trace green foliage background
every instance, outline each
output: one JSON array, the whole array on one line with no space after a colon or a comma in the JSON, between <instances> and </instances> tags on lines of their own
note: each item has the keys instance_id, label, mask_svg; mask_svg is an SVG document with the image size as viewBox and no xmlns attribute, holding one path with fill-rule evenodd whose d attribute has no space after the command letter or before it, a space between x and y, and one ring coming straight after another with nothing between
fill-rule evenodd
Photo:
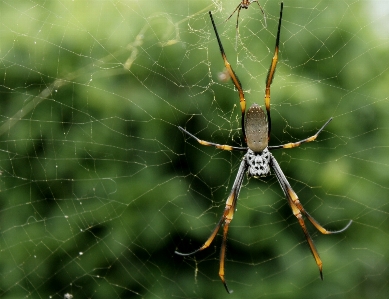
<instances>
[{"instance_id":1,"label":"green foliage background","mask_svg":"<svg viewBox=\"0 0 389 299\"><path fill-rule=\"evenodd\" d=\"M227 296L217 275L220 237L206 250L188 258L173 255L175 250L191 252L204 242L220 217L242 155L202 147L182 134L176 126L183 126L202 139L235 145L242 145L237 93L230 82L219 82L217 75L224 68L207 12L213 10L228 58L243 84L248 106L255 102L263 104L264 83L273 52L279 8L278 1L260 1L266 12L267 27L256 4L241 12L240 41L235 51L235 18L223 23L239 1L0 1L0 294L1 298L63 298L67 292L77 298L223 298ZM234 292L229 298L386 298L389 290L388 251L388 109L388 36L384 26L387 18L373 19L370 7L382 5L379 1L286 1L281 37L280 59L272 90L273 145L311 136L331 115L333 120L316 142L303 147L274 153L303 204L317 220L329 229L338 229L352 219L354 224L343 234L329 236L319 235L310 228L323 261L324 281L320 281L318 272L297 222L292 214L274 177L245 180L229 235L225 278Z\"/></svg>"}]
</instances>

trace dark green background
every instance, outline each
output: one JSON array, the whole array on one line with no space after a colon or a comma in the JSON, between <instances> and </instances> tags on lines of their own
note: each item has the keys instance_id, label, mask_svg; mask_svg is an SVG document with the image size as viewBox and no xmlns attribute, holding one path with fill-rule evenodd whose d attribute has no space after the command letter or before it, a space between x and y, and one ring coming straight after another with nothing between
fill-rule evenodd
<instances>
[{"instance_id":1,"label":"dark green background","mask_svg":"<svg viewBox=\"0 0 389 299\"><path fill-rule=\"evenodd\" d=\"M203 139L237 146L242 145L238 96L231 83L217 80L223 65L207 11L212 9L228 57L243 85L248 106L255 102L263 104L265 78L273 53L279 8L278 1L261 1L266 13L267 27L256 3L240 14L240 41L235 51L235 16L223 23L239 1L163 1L0 1L0 239L0 298L62 298L67 292L78 298L223 298L227 296L218 276L220 234L207 250L186 258L174 255L175 250L189 252L199 247L209 235L221 215L242 155L200 146L179 131L176 126L182 126ZM338 235L322 235L309 226L323 262L324 281L320 281L318 271L297 221L291 212L274 176L261 179L245 179L234 220L230 227L227 251L226 278L234 293L228 298L386 298L389 291L388 250L388 167L389 163L388 118L388 30L383 27L388 17L374 18L371 7L386 7L380 1L285 1L278 69L272 87L272 145L303 139L312 134L330 117L335 117L316 142L291 150L280 150L274 154L306 209L327 229L340 229L351 218L354 222L347 231Z\"/></svg>"}]
</instances>

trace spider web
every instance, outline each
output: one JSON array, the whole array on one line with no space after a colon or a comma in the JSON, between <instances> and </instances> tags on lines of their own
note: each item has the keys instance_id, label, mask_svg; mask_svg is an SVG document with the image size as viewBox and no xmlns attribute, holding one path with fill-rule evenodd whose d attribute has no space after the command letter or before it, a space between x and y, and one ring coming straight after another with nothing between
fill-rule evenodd
<instances>
[{"instance_id":1,"label":"spider web","mask_svg":"<svg viewBox=\"0 0 389 299\"><path fill-rule=\"evenodd\" d=\"M265 19L255 3L240 13L239 39L235 50L235 16L224 22L240 1L4 1L0 1L0 197L0 294L1 298L177 298L224 298L226 294L218 276L220 234L208 249L188 257L175 256L173 251L190 252L201 246L219 220L243 153L222 151L201 146L180 132L176 126L182 126L201 139L242 147L238 95L223 71L223 64L207 11L212 10L229 60L242 82L248 106L255 102L263 104L265 78L273 54L279 11L278 1L260 1L266 13ZM324 282L320 280L318 271L300 228L288 205L274 175L259 179L245 178L227 243L226 277L234 296L250 298L386 298L389 291L388 246L388 192L389 140L387 83L389 79L388 6L384 1L316 1L285 1L278 68L272 87L272 145L300 140L313 134L331 117L335 118L316 141L291 150L278 150L274 154L304 206L326 229L341 229L350 218L354 222L346 232L336 235L322 235L308 226L323 261Z\"/></svg>"}]
</instances>

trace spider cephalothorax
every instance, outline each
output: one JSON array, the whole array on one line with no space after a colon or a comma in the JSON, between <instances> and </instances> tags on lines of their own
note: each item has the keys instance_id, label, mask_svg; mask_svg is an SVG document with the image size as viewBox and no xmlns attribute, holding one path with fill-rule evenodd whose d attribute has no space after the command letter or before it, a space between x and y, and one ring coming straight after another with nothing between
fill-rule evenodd
<instances>
[{"instance_id":1,"label":"spider cephalothorax","mask_svg":"<svg viewBox=\"0 0 389 299\"><path fill-rule=\"evenodd\" d=\"M226 56L213 19L211 12L209 12L224 63L227 70L235 86L239 93L239 98L242 116L242 133L248 147L236 147L228 145L223 145L201 140L181 127L179 129L196 140L202 145L213 146L219 149L233 151L231 150L247 151L241 162L231 191L227 199L224 211L217 225L203 245L198 249L190 253L181 253L175 250L175 253L184 256L190 255L209 247L223 223L223 239L220 254L220 258L219 275L228 293L231 293L224 278L225 274L224 267L226 248L227 233L235 212L237 201L242 184L244 176L246 172L251 176L257 177L269 175L272 169L288 202L302 229L319 270L322 279L322 262L311 237L306 227L303 216L307 219L323 234L328 234L339 233L347 229L351 221L342 229L337 231L328 231L315 220L303 207L297 195L293 190L275 158L269 151L279 149L285 149L297 147L304 143L314 141L321 132L328 124L333 119L331 118L318 130L316 134L300 141L274 146L269 146L268 142L270 138L271 125L270 110L270 88L274 75L278 58L279 45L283 7L283 3L281 2L280 14L274 55L271 63L266 81L265 94L265 105L267 114L265 115L264 111L258 104L253 104L246 113L245 108L245 101L243 89L240 82L228 61Z\"/></svg>"},{"instance_id":2,"label":"spider cephalothorax","mask_svg":"<svg viewBox=\"0 0 389 299\"><path fill-rule=\"evenodd\" d=\"M248 150L244 157L248 165L248 167L247 171L250 176L256 177L260 177L269 175L271 173L270 168L271 153L270 152L266 147L262 152L258 153L256 153L249 149Z\"/></svg>"}]
</instances>

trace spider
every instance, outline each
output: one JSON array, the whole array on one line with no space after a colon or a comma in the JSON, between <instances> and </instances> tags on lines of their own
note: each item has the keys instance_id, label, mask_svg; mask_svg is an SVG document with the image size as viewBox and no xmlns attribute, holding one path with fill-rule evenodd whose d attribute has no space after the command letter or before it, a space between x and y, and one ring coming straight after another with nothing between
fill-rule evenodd
<instances>
[{"instance_id":1,"label":"spider","mask_svg":"<svg viewBox=\"0 0 389 299\"><path fill-rule=\"evenodd\" d=\"M246 152L240 164L237 175L233 184L232 189L227 199L225 209L219 221L209 237L201 247L194 251L189 253L174 252L182 256L188 256L196 253L209 247L223 223L223 237L220 252L219 276L227 292L231 293L227 285L225 278L225 263L227 234L236 209L237 200L239 195L245 173L247 172L248 176L261 177L269 175L272 168L289 205L294 215L298 220L319 270L321 279L323 279L322 268L322 262L312 239L306 227L303 216L309 220L315 228L323 234L331 234L343 232L351 225L352 219L343 229L336 231L329 231L319 224L303 207L297 195L293 190L275 158L269 151L279 149L287 149L297 147L304 143L311 142L315 140L321 132L329 123L333 119L331 118L318 130L316 134L305 139L296 142L273 146L268 145L271 129L270 104L270 88L274 75L278 59L279 46L283 6L281 1L279 21L274 54L268 73L266 81L265 98L265 103L267 114L267 118L263 109L258 105L254 103L247 111L247 116L245 119L245 108L246 104L241 83L232 68L228 61L225 53L211 13L209 13L224 63L235 86L239 93L240 106L242 115L242 131L247 147L238 147L227 145L223 145L201 140L180 126L179 129L202 145L209 146L213 146L218 149L232 151L234 150Z\"/></svg>"},{"instance_id":2,"label":"spider","mask_svg":"<svg viewBox=\"0 0 389 299\"><path fill-rule=\"evenodd\" d=\"M257 0L242 0L239 4L231 14L226 20L227 21L233 16L236 11L238 11L237 13L236 32L236 42L235 49L237 45L238 33L238 31L239 17L241 9L248 9L250 4L254 2L256 2L258 5L264 17L265 28L266 26L266 15L263 9Z\"/></svg>"}]
</instances>

